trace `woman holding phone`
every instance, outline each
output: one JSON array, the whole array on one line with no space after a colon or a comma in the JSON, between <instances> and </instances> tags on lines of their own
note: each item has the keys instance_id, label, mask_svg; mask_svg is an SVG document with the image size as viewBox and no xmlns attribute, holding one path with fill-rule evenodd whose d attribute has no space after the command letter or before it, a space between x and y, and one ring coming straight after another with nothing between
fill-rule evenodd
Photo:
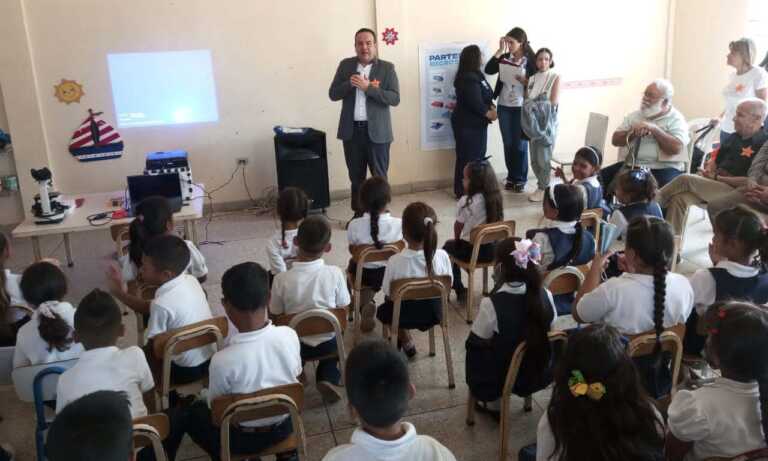
<instances>
[{"instance_id":1,"label":"woman holding phone","mask_svg":"<svg viewBox=\"0 0 768 461\"><path fill-rule=\"evenodd\" d=\"M521 126L521 116L527 78L537 72L535 54L529 43L526 32L521 28L515 27L499 40L499 48L486 65L485 74L499 74L495 87L494 96L497 100L498 119L504 147L505 161L507 168L507 177L505 183L505 189L523 194L528 174L528 144L523 134Z\"/></svg>"}]
</instances>

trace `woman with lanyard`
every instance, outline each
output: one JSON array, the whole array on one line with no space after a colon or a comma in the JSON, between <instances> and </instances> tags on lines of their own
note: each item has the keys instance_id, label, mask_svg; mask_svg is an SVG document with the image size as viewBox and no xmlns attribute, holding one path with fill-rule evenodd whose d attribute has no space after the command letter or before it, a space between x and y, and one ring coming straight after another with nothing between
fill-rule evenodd
<instances>
[{"instance_id":1,"label":"woman with lanyard","mask_svg":"<svg viewBox=\"0 0 768 461\"><path fill-rule=\"evenodd\" d=\"M554 63L551 50L547 48L541 48L536 52L535 60L538 71L528 80L526 92L526 99L536 99L542 95L549 100L552 107L557 110L559 98L560 77L552 69ZM532 202L539 202L543 200L544 192L550 184L551 172L551 160L556 134L549 145L543 140L531 140L530 145L531 164L537 179L537 190L527 198Z\"/></svg>"},{"instance_id":2,"label":"woman with lanyard","mask_svg":"<svg viewBox=\"0 0 768 461\"><path fill-rule=\"evenodd\" d=\"M755 42L748 38L742 38L729 44L729 52L727 56L727 64L735 68L736 72L730 76L729 82L723 90L725 101L725 108L721 115L720 119L712 119L710 125L715 126L720 123L720 142L721 146L735 131L734 118L738 104L744 99L750 97L756 97L766 101L768 97L768 73L762 68L754 65L757 53Z\"/></svg>"},{"instance_id":3,"label":"woman with lanyard","mask_svg":"<svg viewBox=\"0 0 768 461\"><path fill-rule=\"evenodd\" d=\"M525 31L517 26L500 39L498 50L486 65L485 74L499 74L494 91L494 98L498 98L497 103L498 120L504 146L505 160L508 171L504 189L511 190L517 193L523 193L527 179L528 171L528 161L527 142L523 137L521 125L521 116L527 77L536 73L535 55L529 43Z\"/></svg>"},{"instance_id":4,"label":"woman with lanyard","mask_svg":"<svg viewBox=\"0 0 768 461\"><path fill-rule=\"evenodd\" d=\"M469 45L463 49L460 55L458 69L454 79L454 85L457 98L457 104L451 116L451 123L456 145L456 159L454 181L454 192L457 200L465 194L463 186L464 168L470 161L482 159L485 155L487 148L487 125L497 119L497 114L493 99L493 92L480 69L482 62L482 57L480 49L477 45Z\"/></svg>"}]
</instances>

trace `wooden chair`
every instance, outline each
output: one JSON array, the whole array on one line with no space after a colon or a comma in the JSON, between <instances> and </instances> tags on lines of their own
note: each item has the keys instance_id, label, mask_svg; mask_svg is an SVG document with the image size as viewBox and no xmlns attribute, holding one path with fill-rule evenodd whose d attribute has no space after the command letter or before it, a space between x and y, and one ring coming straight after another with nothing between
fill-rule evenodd
<instances>
[{"instance_id":1,"label":"wooden chair","mask_svg":"<svg viewBox=\"0 0 768 461\"><path fill-rule=\"evenodd\" d=\"M600 246L601 228L601 224L603 216L603 210L600 208L595 208L591 209L583 210L580 220L582 226L586 229L594 229L589 231L593 234L595 244L595 252L599 252Z\"/></svg>"},{"instance_id":2,"label":"wooden chair","mask_svg":"<svg viewBox=\"0 0 768 461\"><path fill-rule=\"evenodd\" d=\"M660 336L661 350L672 353L671 371L672 369L672 381L669 395L656 399L656 405L663 414L666 408L669 404L677 391L678 379L680 373L683 351L682 339L685 334L685 324L681 323L664 330ZM639 357L652 354L655 346L656 339L655 332L648 332L635 335L626 335L630 340L628 350L630 357Z\"/></svg>"},{"instance_id":3,"label":"wooden chair","mask_svg":"<svg viewBox=\"0 0 768 461\"><path fill-rule=\"evenodd\" d=\"M354 275L347 272L347 278L348 284L351 288L352 298L352 304L348 317L349 321L354 321L354 316L360 314L361 304L361 296L364 289L371 289L362 285L362 280L363 268L366 263L386 261L391 257L400 252L405 248L405 242L402 240L396 242L383 245L382 249L378 249L373 245L360 245L355 247L352 254L352 259L356 264L356 271ZM361 329L361 320L355 321L354 340L355 344L358 340Z\"/></svg>"},{"instance_id":4,"label":"wooden chair","mask_svg":"<svg viewBox=\"0 0 768 461\"><path fill-rule=\"evenodd\" d=\"M299 338L303 337L329 333L335 333L337 341L337 352L329 355L308 359L310 361L317 361L329 358L334 358L338 357L339 363L339 368L342 374L342 384L344 381L344 376L346 356L343 334L347 326L347 314L346 309L342 308L327 309L318 308L305 311L300 313L288 315L282 315L275 318L274 323L279 326L283 325L291 327L296 331Z\"/></svg>"},{"instance_id":5,"label":"wooden chair","mask_svg":"<svg viewBox=\"0 0 768 461\"><path fill-rule=\"evenodd\" d=\"M221 316L188 325L178 329L170 330L153 338L152 347L154 356L162 361L161 375L156 389L159 399L158 410L168 409L169 404L168 397L171 390L199 383L205 384L208 375L196 383L189 383L182 385L173 385L170 380L171 368L171 361L173 356L187 351L213 344L220 350L223 346L223 340L228 332L228 323L226 317Z\"/></svg>"},{"instance_id":6,"label":"wooden chair","mask_svg":"<svg viewBox=\"0 0 768 461\"><path fill-rule=\"evenodd\" d=\"M551 271L546 274L542 283L542 286L550 291L553 296L564 294L575 293L579 290L585 279L585 272L582 266L565 266Z\"/></svg>"},{"instance_id":7,"label":"wooden chair","mask_svg":"<svg viewBox=\"0 0 768 461\"><path fill-rule=\"evenodd\" d=\"M472 308L474 300L474 273L476 269L483 269L483 296L488 296L488 269L494 267L496 261L480 262L478 260L480 246L484 244L493 243L515 236L515 220L506 221L486 224L477 226L473 228L470 234L470 242L473 247L472 253L468 262L451 256L451 262L455 264L468 273L468 282L466 302L466 323L472 324Z\"/></svg>"},{"instance_id":8,"label":"wooden chair","mask_svg":"<svg viewBox=\"0 0 768 461\"><path fill-rule=\"evenodd\" d=\"M212 404L212 418L214 425L220 427L221 445L221 461L243 460L297 450L300 460L306 457L306 443L303 423L300 414L304 406L304 395L303 386L298 383L269 388L250 394L228 395L217 397ZM241 454L231 454L229 439L231 426L247 421L278 416L290 415L293 427L293 433L289 437L275 445L259 453Z\"/></svg>"},{"instance_id":9,"label":"wooden chair","mask_svg":"<svg viewBox=\"0 0 768 461\"><path fill-rule=\"evenodd\" d=\"M426 277L422 278L407 278L394 281L390 283L390 297L393 303L393 310L390 339L392 345L396 347L402 302L408 300L417 300L437 298L441 298L442 310L442 316L441 327L442 331L449 386L450 390L455 387L454 373L449 338L447 305L448 307L448 298L451 288L451 276L435 276L431 279ZM429 353L430 357L435 357L435 347L434 326L429 331Z\"/></svg>"},{"instance_id":10,"label":"wooden chair","mask_svg":"<svg viewBox=\"0 0 768 461\"><path fill-rule=\"evenodd\" d=\"M504 385L500 399L501 403L499 452L499 461L505 461L507 458L508 442L508 431L509 407L510 397L520 369L527 347L524 340L516 348L507 371ZM567 344L567 333L560 331L551 331L548 335L551 346L554 354L558 349L554 346L558 343L562 344L560 351L562 351ZM476 400L474 396L469 392L466 421L467 425L473 426L475 421L475 406ZM532 396L528 396L524 398L525 411L530 411L532 403Z\"/></svg>"},{"instance_id":11,"label":"wooden chair","mask_svg":"<svg viewBox=\"0 0 768 461\"><path fill-rule=\"evenodd\" d=\"M768 461L768 448L762 448L740 454L736 456L732 457L715 457L707 458L703 461Z\"/></svg>"},{"instance_id":12,"label":"wooden chair","mask_svg":"<svg viewBox=\"0 0 768 461\"><path fill-rule=\"evenodd\" d=\"M133 419L133 445L134 453L146 447L151 447L154 453L156 461L167 461L167 457L162 443L168 435L170 430L170 424L167 415L160 413L159 413Z\"/></svg>"},{"instance_id":13,"label":"wooden chair","mask_svg":"<svg viewBox=\"0 0 768 461\"><path fill-rule=\"evenodd\" d=\"M130 242L129 224L118 224L110 227L110 231L112 238L115 243L115 247L116 253L118 257L126 255L128 252L128 245Z\"/></svg>"}]
</instances>

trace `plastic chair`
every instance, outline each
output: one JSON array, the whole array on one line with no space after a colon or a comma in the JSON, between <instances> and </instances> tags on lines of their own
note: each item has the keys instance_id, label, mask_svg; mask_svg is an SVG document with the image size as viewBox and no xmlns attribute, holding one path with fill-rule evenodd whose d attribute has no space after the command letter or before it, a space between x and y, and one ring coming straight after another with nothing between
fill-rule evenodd
<instances>
[{"instance_id":1,"label":"plastic chair","mask_svg":"<svg viewBox=\"0 0 768 461\"><path fill-rule=\"evenodd\" d=\"M508 442L508 429L509 407L510 397L525 354L527 345L524 340L516 348L507 371L504 386L500 397L501 405L501 411L499 425L500 430L499 451L499 461L505 461L507 458ZM550 344L554 353L559 350L553 346L559 342L562 342L561 352L567 344L567 333L560 331L553 331L548 333ZM475 420L475 406L476 400L470 391L468 400L467 409L466 424L473 427ZM531 411L532 407L532 396L526 396L524 399L525 411Z\"/></svg>"},{"instance_id":2,"label":"plastic chair","mask_svg":"<svg viewBox=\"0 0 768 461\"><path fill-rule=\"evenodd\" d=\"M168 435L170 430L170 424L167 415L160 413L144 416L133 420L133 446L134 452L146 447L151 447L154 453L156 461L167 461L167 457L162 443Z\"/></svg>"},{"instance_id":3,"label":"plastic chair","mask_svg":"<svg viewBox=\"0 0 768 461\"><path fill-rule=\"evenodd\" d=\"M762 448L740 454L736 456L732 457L715 457L707 458L702 461L768 461L768 448Z\"/></svg>"},{"instance_id":4,"label":"plastic chair","mask_svg":"<svg viewBox=\"0 0 768 461\"><path fill-rule=\"evenodd\" d=\"M12 378L17 395L21 401L33 403L35 412L35 444L38 461L46 460L44 443L46 433L53 419L53 415L47 415L44 403L48 401L55 401L59 376L76 363L77 359L15 368L12 373Z\"/></svg>"},{"instance_id":5,"label":"plastic chair","mask_svg":"<svg viewBox=\"0 0 768 461\"><path fill-rule=\"evenodd\" d=\"M346 309L342 308L327 309L317 308L295 314L278 316L274 320L275 325L283 325L291 327L296 331L299 338L321 334L331 333L335 333L337 341L337 353L305 360L310 361L317 361L329 358L334 358L338 357L339 363L339 368L342 374L342 384L344 381L344 375L346 356L343 337L343 333L347 325L347 314Z\"/></svg>"},{"instance_id":6,"label":"plastic chair","mask_svg":"<svg viewBox=\"0 0 768 461\"><path fill-rule=\"evenodd\" d=\"M449 339L447 309L448 298L451 288L451 276L435 276L431 278L409 278L401 279L391 282L390 289L390 297L393 303L393 310L390 341L396 348L397 334L399 325L402 302L408 300L419 300L437 298L441 298L442 319L441 324L448 377L449 389L455 388L454 372ZM435 357L435 348L434 325L429 331L429 353L430 357Z\"/></svg>"},{"instance_id":7,"label":"plastic chair","mask_svg":"<svg viewBox=\"0 0 768 461\"><path fill-rule=\"evenodd\" d=\"M480 246L484 244L493 243L515 236L515 220L506 221L486 224L477 226L473 228L470 234L470 242L473 247L472 253L469 262L450 256L451 262L467 272L468 276L468 282L466 302L466 323L472 324L472 314L471 312L474 300L474 273L476 269L483 269L483 296L488 296L488 268L494 267L496 261L480 262L478 260Z\"/></svg>"},{"instance_id":8,"label":"plastic chair","mask_svg":"<svg viewBox=\"0 0 768 461\"><path fill-rule=\"evenodd\" d=\"M672 353L672 360L671 364L672 374L672 381L669 395L660 398L655 400L657 407L663 412L669 404L677 391L678 378L681 366L683 352L682 339L685 333L685 324L679 324L664 330L660 336L661 350ZM628 347L628 352L631 357L637 357L646 356L652 354L655 346L656 338L655 333L644 333L636 335L627 335L630 340Z\"/></svg>"},{"instance_id":9,"label":"plastic chair","mask_svg":"<svg viewBox=\"0 0 768 461\"><path fill-rule=\"evenodd\" d=\"M220 427L221 445L221 461L243 460L297 450L300 461L306 458L306 442L303 424L300 414L304 405L304 394L303 387L300 383L296 383L269 388L250 394L226 395L218 397L211 403L213 424ZM231 426L247 421L278 416L290 415L293 427L293 433L283 441L259 453L239 454L231 454L229 439Z\"/></svg>"},{"instance_id":10,"label":"plastic chair","mask_svg":"<svg viewBox=\"0 0 768 461\"><path fill-rule=\"evenodd\" d=\"M214 343L219 351L223 346L223 341L228 332L228 323L226 317L221 316L188 325L178 329L170 330L153 338L152 347L154 356L162 361L160 381L156 389L159 399L157 409L162 410L169 408L169 392L173 390L192 385L207 382L207 375L197 382L180 385L172 384L170 378L172 357L181 353L209 345Z\"/></svg>"},{"instance_id":11,"label":"plastic chair","mask_svg":"<svg viewBox=\"0 0 768 461\"><path fill-rule=\"evenodd\" d=\"M373 245L360 245L355 247L352 254L352 259L356 264L356 271L354 275L347 273L348 284L351 288L352 296L352 307L348 314L349 321L354 321L354 316L360 314L361 304L361 297L362 291L369 288L362 285L362 280L363 268L366 263L386 261L391 257L400 252L405 248L405 242L401 240L396 242L383 245L382 249L378 249ZM361 330L361 321L355 321L354 339L354 343L357 343Z\"/></svg>"},{"instance_id":12,"label":"plastic chair","mask_svg":"<svg viewBox=\"0 0 768 461\"><path fill-rule=\"evenodd\" d=\"M590 112L586 129L584 145L589 146L593 146L599 148L601 152L605 153L605 144L608 132L609 116L600 113ZM572 164L572 154L568 157L563 153L554 154L551 161L562 168Z\"/></svg>"}]
</instances>

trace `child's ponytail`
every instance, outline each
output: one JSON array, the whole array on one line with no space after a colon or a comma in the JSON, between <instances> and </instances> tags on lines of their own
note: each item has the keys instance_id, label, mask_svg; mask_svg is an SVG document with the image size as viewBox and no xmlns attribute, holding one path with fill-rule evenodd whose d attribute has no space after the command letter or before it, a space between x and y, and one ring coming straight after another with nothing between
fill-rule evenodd
<instances>
[{"instance_id":1,"label":"child's ponytail","mask_svg":"<svg viewBox=\"0 0 768 461\"><path fill-rule=\"evenodd\" d=\"M38 330L41 338L48 343L50 352L54 349L61 351L67 350L72 342L72 329L64 320L58 311L59 304L66 294L67 290L67 278L59 267L49 262L41 261L28 266L22 275L20 286L24 298L36 308L39 324Z\"/></svg>"},{"instance_id":2,"label":"child's ponytail","mask_svg":"<svg viewBox=\"0 0 768 461\"><path fill-rule=\"evenodd\" d=\"M60 352L68 350L73 342L72 333L72 329L62 318L56 311L56 306L59 301L48 301L38 306L39 317L38 318L39 322L38 331L42 339L48 343L48 351L51 352L55 349Z\"/></svg>"},{"instance_id":3,"label":"child's ponytail","mask_svg":"<svg viewBox=\"0 0 768 461\"><path fill-rule=\"evenodd\" d=\"M383 248L383 243L379 239L379 220L381 212L385 211L391 200L391 189L386 179L382 177L374 176L364 181L360 189L360 201L365 210L369 213L370 221L370 234L375 247L379 249Z\"/></svg>"},{"instance_id":4,"label":"child's ponytail","mask_svg":"<svg viewBox=\"0 0 768 461\"><path fill-rule=\"evenodd\" d=\"M752 262L764 272L768 269L768 231L759 215L750 208L744 205L740 205L721 211L715 218L713 226L717 234L722 235L725 239L740 242L745 252L744 257L748 257L757 252L757 258Z\"/></svg>"},{"instance_id":5,"label":"child's ponytail","mask_svg":"<svg viewBox=\"0 0 768 461\"><path fill-rule=\"evenodd\" d=\"M403 234L408 239L422 244L425 261L427 276L431 279L434 275L433 261L437 248L437 242L438 238L436 230L437 218L436 214L433 208L422 202L413 202L407 206L403 212L402 221Z\"/></svg>"}]
</instances>

